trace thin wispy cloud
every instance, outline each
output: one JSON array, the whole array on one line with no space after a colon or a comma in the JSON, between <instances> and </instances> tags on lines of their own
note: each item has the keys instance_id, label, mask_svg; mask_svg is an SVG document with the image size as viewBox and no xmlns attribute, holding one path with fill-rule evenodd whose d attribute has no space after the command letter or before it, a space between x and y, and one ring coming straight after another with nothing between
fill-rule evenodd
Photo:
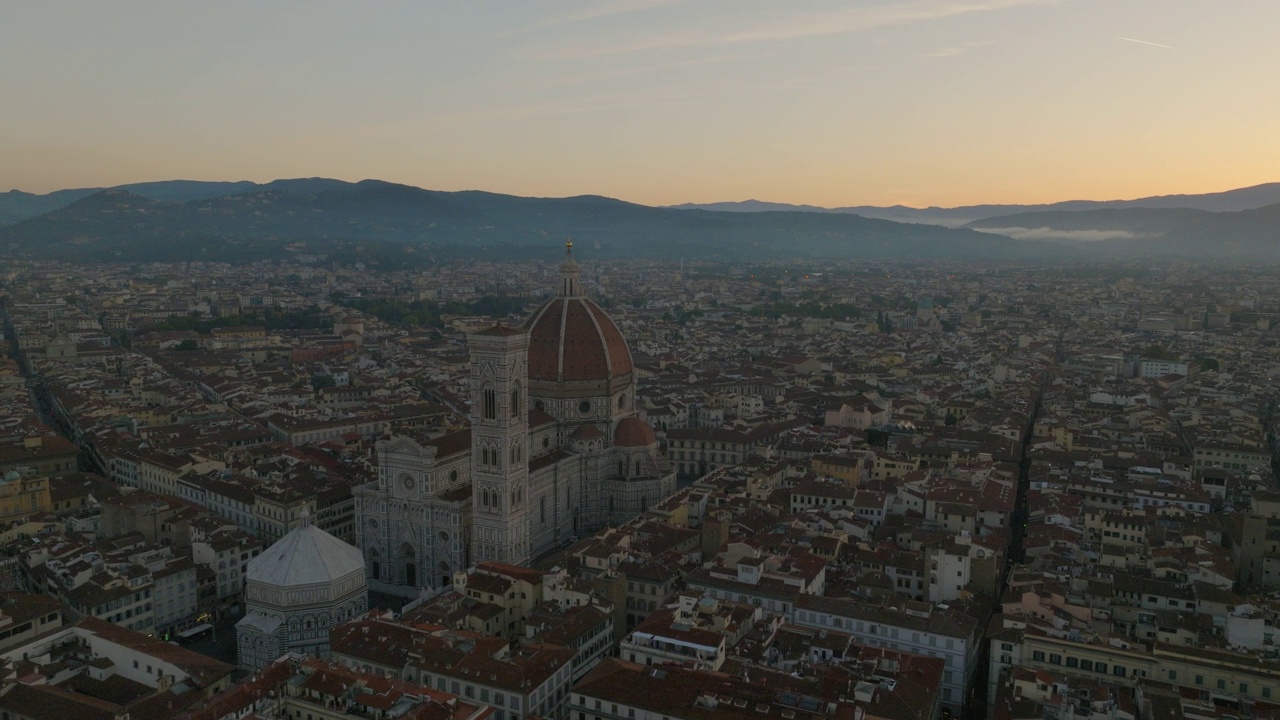
<instances>
[{"instance_id":1,"label":"thin wispy cloud","mask_svg":"<svg viewBox=\"0 0 1280 720\"><path fill-rule=\"evenodd\" d=\"M675 70L686 70L709 66L723 65L775 57L778 52L756 52L721 54L673 61L632 66L565 76L557 76L534 86L543 89L589 84L649 74L660 74Z\"/></svg>"},{"instance_id":2,"label":"thin wispy cloud","mask_svg":"<svg viewBox=\"0 0 1280 720\"><path fill-rule=\"evenodd\" d=\"M1118 37L1117 39L1125 41L1150 46L1168 49L1177 49L1176 47L1164 44L1125 37Z\"/></svg>"},{"instance_id":3,"label":"thin wispy cloud","mask_svg":"<svg viewBox=\"0 0 1280 720\"><path fill-rule=\"evenodd\" d=\"M401 128L433 124L438 127L473 127L478 123L504 122L554 116L563 116L603 111L615 111L621 108L716 102L717 97L730 96L741 89L745 83L729 84L711 89L693 86L665 86L636 91L623 91L605 92L584 96L529 102L520 102L452 111L432 111L417 117L399 120L386 126L398 133Z\"/></svg>"},{"instance_id":4,"label":"thin wispy cloud","mask_svg":"<svg viewBox=\"0 0 1280 720\"><path fill-rule=\"evenodd\" d=\"M500 34L496 37L507 37L623 15L689 2L692 0L620 0L616 2L595 2L577 10L549 17Z\"/></svg>"},{"instance_id":5,"label":"thin wispy cloud","mask_svg":"<svg viewBox=\"0 0 1280 720\"><path fill-rule=\"evenodd\" d=\"M928 58L939 58L954 57L968 52L972 50L993 45L993 41L985 40L983 41L974 41L943 47L930 52L921 54L919 57Z\"/></svg>"},{"instance_id":6,"label":"thin wispy cloud","mask_svg":"<svg viewBox=\"0 0 1280 720\"><path fill-rule=\"evenodd\" d=\"M1067 0L971 0L965 1L915 0L911 2L902 2L813 13L797 14L779 18L755 26L732 30L717 29L711 30L700 29L682 30L652 36L628 43L588 44L556 48L541 55L546 58L568 58L597 57L669 50L713 48L751 43L776 42L843 35L886 27L908 25L936 21L959 16L1026 7L1056 5Z\"/></svg>"}]
</instances>

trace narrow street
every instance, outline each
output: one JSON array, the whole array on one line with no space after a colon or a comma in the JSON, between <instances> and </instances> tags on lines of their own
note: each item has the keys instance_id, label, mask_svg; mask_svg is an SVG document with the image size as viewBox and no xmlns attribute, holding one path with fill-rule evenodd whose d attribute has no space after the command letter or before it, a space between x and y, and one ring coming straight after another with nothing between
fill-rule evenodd
<instances>
[{"instance_id":1,"label":"narrow street","mask_svg":"<svg viewBox=\"0 0 1280 720\"><path fill-rule=\"evenodd\" d=\"M237 663L237 654L235 626L241 616L225 613L214 625L214 630L212 634L199 640L185 644L186 648L221 661L233 664Z\"/></svg>"},{"instance_id":2,"label":"narrow street","mask_svg":"<svg viewBox=\"0 0 1280 720\"><path fill-rule=\"evenodd\" d=\"M1025 560L1024 542L1029 514L1027 495L1029 490L1031 461L1029 455L1035 425L1041 415L1043 392L1049 378L1044 376L1040 382L1028 421L1022 437L1015 505L1011 520L1010 542L997 595L993 603L992 611L995 615L1001 612L1000 595L1006 587L1014 566ZM970 694L966 716L967 720L979 720L987 716L988 702L987 693L990 649L985 640L980 653L981 659ZM1055 351L1053 368L1057 366L1061 359L1062 332L1060 333Z\"/></svg>"}]
</instances>

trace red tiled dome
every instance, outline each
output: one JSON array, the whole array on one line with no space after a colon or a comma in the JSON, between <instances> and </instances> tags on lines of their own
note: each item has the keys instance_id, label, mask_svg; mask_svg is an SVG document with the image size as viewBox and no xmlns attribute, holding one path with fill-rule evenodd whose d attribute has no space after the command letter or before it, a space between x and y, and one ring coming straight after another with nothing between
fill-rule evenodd
<instances>
[{"instance_id":1,"label":"red tiled dome","mask_svg":"<svg viewBox=\"0 0 1280 720\"><path fill-rule=\"evenodd\" d=\"M632 360L627 344L618 328L604 311L592 301L584 297L562 297L551 299L536 311L526 325L529 332L528 367L530 380L554 382L573 381L607 381L633 372Z\"/></svg>"},{"instance_id":2,"label":"red tiled dome","mask_svg":"<svg viewBox=\"0 0 1280 720\"><path fill-rule=\"evenodd\" d=\"M614 445L620 447L646 447L658 441L651 427L645 422L636 417L629 417L620 421L615 431Z\"/></svg>"}]
</instances>

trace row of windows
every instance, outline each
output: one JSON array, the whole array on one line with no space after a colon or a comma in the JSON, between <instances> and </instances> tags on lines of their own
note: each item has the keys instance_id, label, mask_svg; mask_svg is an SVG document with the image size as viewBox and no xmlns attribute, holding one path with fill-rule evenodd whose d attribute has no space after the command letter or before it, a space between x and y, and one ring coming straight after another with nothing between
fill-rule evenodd
<instances>
[{"instance_id":1,"label":"row of windows","mask_svg":"<svg viewBox=\"0 0 1280 720\"><path fill-rule=\"evenodd\" d=\"M484 389L482 395L483 417L490 420L496 419L497 415L497 410L496 391L492 389ZM518 417L520 412L521 403L519 385L516 388L510 391L510 399L509 408L511 417Z\"/></svg>"},{"instance_id":2,"label":"row of windows","mask_svg":"<svg viewBox=\"0 0 1280 720\"><path fill-rule=\"evenodd\" d=\"M1061 654L1037 650L1032 652L1033 660L1101 674L1110 674L1117 677L1125 677L1130 675L1129 669L1122 665L1084 659L1068 656L1064 658ZM1217 690L1236 691L1242 695L1248 695L1250 690L1249 683L1241 681L1232 681L1232 687L1228 687L1228 679L1218 678L1215 684ZM1204 674L1194 674L1193 681L1196 686L1204 687L1206 683ZM1179 675L1177 670L1167 670L1167 677L1170 682L1179 682ZM1265 685L1261 690L1261 697L1269 699L1272 695L1272 689ZM1143 669L1132 669L1132 677L1141 677L1147 675ZM1001 655L1001 662L1012 663L1009 655ZM1005 649L1012 647L1006 644Z\"/></svg>"},{"instance_id":3,"label":"row of windows","mask_svg":"<svg viewBox=\"0 0 1280 720\"><path fill-rule=\"evenodd\" d=\"M123 613L117 613L106 617L102 619L112 623L119 623L123 620L131 619L136 615L140 617L146 613L152 611L152 603L146 603L140 608L135 609L133 608L126 609Z\"/></svg>"},{"instance_id":4,"label":"row of windows","mask_svg":"<svg viewBox=\"0 0 1280 720\"><path fill-rule=\"evenodd\" d=\"M898 639L900 635L898 628L837 617L828 618L815 613L804 611L799 611L799 619L805 622L820 624L860 633L864 632L871 635L881 635L894 639ZM911 643L917 645L921 644L922 640L932 647L937 647L938 636L916 632L911 632ZM955 650L955 638L943 638L943 647L947 650Z\"/></svg>"},{"instance_id":5,"label":"row of windows","mask_svg":"<svg viewBox=\"0 0 1280 720\"><path fill-rule=\"evenodd\" d=\"M500 459L500 451L496 448L482 447L480 457L481 465L486 466L494 467L498 466ZM513 464L524 459L524 452L521 443L513 443L509 449L509 463ZM450 476L451 482L456 480L456 470Z\"/></svg>"},{"instance_id":6,"label":"row of windows","mask_svg":"<svg viewBox=\"0 0 1280 720\"><path fill-rule=\"evenodd\" d=\"M102 614L110 610L119 609L128 604L151 598L151 590L147 589L133 595L131 599L127 597L115 600L110 603L99 606L95 609L95 614Z\"/></svg>"},{"instance_id":7,"label":"row of windows","mask_svg":"<svg viewBox=\"0 0 1280 720\"><path fill-rule=\"evenodd\" d=\"M732 448L728 445L738 445L735 443L726 443L722 442L718 443L701 441L678 441L673 441L672 446L678 448L695 448L705 450L724 450L728 449L737 451L739 448Z\"/></svg>"},{"instance_id":8,"label":"row of windows","mask_svg":"<svg viewBox=\"0 0 1280 720\"><path fill-rule=\"evenodd\" d=\"M1039 662L1046 662L1071 668L1103 674L1110 674L1117 677L1129 677L1129 670L1126 666L1115 664L1109 666L1106 662L1083 659L1070 656L1065 658L1060 654L1035 650L1032 654L1032 660ZM1145 671L1141 669L1133 669L1132 673L1134 677L1145 676Z\"/></svg>"}]
</instances>

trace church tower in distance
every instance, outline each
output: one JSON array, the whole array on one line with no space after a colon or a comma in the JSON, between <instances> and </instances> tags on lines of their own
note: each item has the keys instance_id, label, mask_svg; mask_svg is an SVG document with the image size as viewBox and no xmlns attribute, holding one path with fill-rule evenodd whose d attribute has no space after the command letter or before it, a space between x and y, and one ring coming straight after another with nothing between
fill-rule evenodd
<instances>
[{"instance_id":1,"label":"church tower in distance","mask_svg":"<svg viewBox=\"0 0 1280 720\"><path fill-rule=\"evenodd\" d=\"M528 452L529 446L527 391L529 334L525 331L499 324L489 329L469 334L468 343L471 358L472 512L471 563L490 560L514 564L527 563L531 558L528 511L529 497Z\"/></svg>"}]
</instances>

